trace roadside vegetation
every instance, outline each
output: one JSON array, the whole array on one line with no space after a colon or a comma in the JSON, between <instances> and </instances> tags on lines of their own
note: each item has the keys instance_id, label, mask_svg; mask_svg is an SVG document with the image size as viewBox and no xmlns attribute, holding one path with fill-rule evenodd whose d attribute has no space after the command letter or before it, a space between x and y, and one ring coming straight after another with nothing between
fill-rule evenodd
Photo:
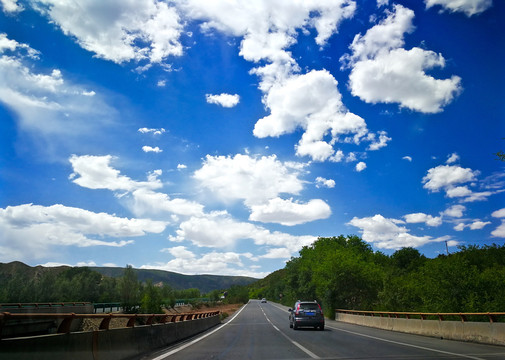
<instances>
[{"instance_id":1,"label":"roadside vegetation","mask_svg":"<svg viewBox=\"0 0 505 360\"><path fill-rule=\"evenodd\" d=\"M250 299L266 298L290 306L298 299L316 300L322 304L327 316L334 316L332 309L427 312L505 312L505 246L494 245L461 247L456 253L441 255L432 259L426 257L414 248L404 248L389 255L374 250L358 236L342 236L320 238L310 246L306 246L281 269L260 280L248 285L234 285L227 289L217 289L204 294L195 288L180 290L163 283L154 283L150 280L139 282L136 272L129 265L124 269L123 276L118 278L105 276L86 267L46 270L31 277L21 271L16 271L9 275L0 275L0 303L39 302L66 302L85 301L97 303L120 302L125 312L160 313L165 309L173 308L177 301L183 300L195 310L220 305L245 303Z\"/></svg>"},{"instance_id":2,"label":"roadside vegetation","mask_svg":"<svg viewBox=\"0 0 505 360\"><path fill-rule=\"evenodd\" d=\"M265 297L291 306L297 299L316 299L327 309L343 309L389 311L434 312L505 312L505 246L461 246L459 251L448 255L440 255L434 259L427 258L414 248L403 248L388 256L378 251L374 252L371 246L356 236L320 238L310 246L304 247L300 252L300 256L292 258L283 269L277 271L250 286L251 297L258 298ZM332 312L327 311L326 316L333 316Z\"/></svg>"}]
</instances>

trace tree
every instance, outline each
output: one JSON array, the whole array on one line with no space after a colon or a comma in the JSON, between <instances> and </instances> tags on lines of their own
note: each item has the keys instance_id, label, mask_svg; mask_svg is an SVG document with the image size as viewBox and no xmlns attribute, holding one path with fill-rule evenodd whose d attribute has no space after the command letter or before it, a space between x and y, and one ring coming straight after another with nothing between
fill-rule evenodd
<instances>
[{"instance_id":1,"label":"tree","mask_svg":"<svg viewBox=\"0 0 505 360\"><path fill-rule=\"evenodd\" d=\"M141 309L142 313L157 314L161 313L162 299L160 288L154 286L151 279L148 279L145 286L144 286L142 299L141 304Z\"/></svg>"},{"instance_id":2,"label":"tree","mask_svg":"<svg viewBox=\"0 0 505 360\"><path fill-rule=\"evenodd\" d=\"M125 313L132 313L136 311L136 308L139 304L139 293L140 285L136 274L133 269L131 265L127 265L125 269L123 277L119 280L119 288L121 300L121 305Z\"/></svg>"}]
</instances>

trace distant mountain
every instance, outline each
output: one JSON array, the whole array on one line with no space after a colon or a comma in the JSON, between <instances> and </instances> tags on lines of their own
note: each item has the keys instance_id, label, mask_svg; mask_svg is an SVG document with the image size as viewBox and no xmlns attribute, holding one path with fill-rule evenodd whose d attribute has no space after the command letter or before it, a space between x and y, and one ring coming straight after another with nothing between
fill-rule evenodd
<instances>
[{"instance_id":1,"label":"distant mountain","mask_svg":"<svg viewBox=\"0 0 505 360\"><path fill-rule=\"evenodd\" d=\"M259 279L249 277L237 276L205 275L186 275L168 271L147 269L133 269L137 276L138 280L143 282L150 279L155 283L163 282L175 289L184 289L195 288L199 289L201 293L206 293L215 290L227 289L234 285L249 285ZM112 277L122 277L125 268L117 267L89 267L91 270L96 271L105 276Z\"/></svg>"},{"instance_id":2,"label":"distant mountain","mask_svg":"<svg viewBox=\"0 0 505 360\"><path fill-rule=\"evenodd\" d=\"M134 269L138 279L143 282L149 279L154 283L162 283L179 290L193 288L199 289L201 293L205 293L215 290L220 290L227 289L234 285L248 285L258 280L250 277L236 276L204 275L185 275L173 272L159 270L141 269ZM53 272L55 275L69 268L68 266L50 267L37 266L33 267L27 265L21 262L16 261L9 263L0 263L0 279L8 280L17 276L26 279L39 278L44 272ZM90 270L95 271L105 276L112 277L122 277L125 268L117 267L88 267Z\"/></svg>"}]
</instances>

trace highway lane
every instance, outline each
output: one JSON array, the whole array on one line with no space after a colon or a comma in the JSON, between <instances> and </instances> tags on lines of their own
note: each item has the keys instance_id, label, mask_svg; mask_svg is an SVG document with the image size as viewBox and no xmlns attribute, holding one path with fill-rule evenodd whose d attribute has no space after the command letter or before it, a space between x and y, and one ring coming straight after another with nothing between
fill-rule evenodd
<instances>
[{"instance_id":1,"label":"highway lane","mask_svg":"<svg viewBox=\"0 0 505 360\"><path fill-rule=\"evenodd\" d=\"M387 359L463 359L486 360L505 359L505 347L459 342L399 333L364 327L327 320L325 331L310 329L293 330L289 328L287 307L272 303L262 303L252 300L224 324L182 344L146 356L145 360L224 359Z\"/></svg>"}]
</instances>

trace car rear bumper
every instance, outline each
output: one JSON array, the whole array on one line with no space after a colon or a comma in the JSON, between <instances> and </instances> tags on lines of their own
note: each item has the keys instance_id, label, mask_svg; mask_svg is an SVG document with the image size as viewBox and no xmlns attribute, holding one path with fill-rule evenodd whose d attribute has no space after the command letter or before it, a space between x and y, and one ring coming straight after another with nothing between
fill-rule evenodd
<instances>
[{"instance_id":1,"label":"car rear bumper","mask_svg":"<svg viewBox=\"0 0 505 360\"><path fill-rule=\"evenodd\" d=\"M297 327L309 327L320 326L324 326L324 319L310 318L295 318L294 322Z\"/></svg>"}]
</instances>

